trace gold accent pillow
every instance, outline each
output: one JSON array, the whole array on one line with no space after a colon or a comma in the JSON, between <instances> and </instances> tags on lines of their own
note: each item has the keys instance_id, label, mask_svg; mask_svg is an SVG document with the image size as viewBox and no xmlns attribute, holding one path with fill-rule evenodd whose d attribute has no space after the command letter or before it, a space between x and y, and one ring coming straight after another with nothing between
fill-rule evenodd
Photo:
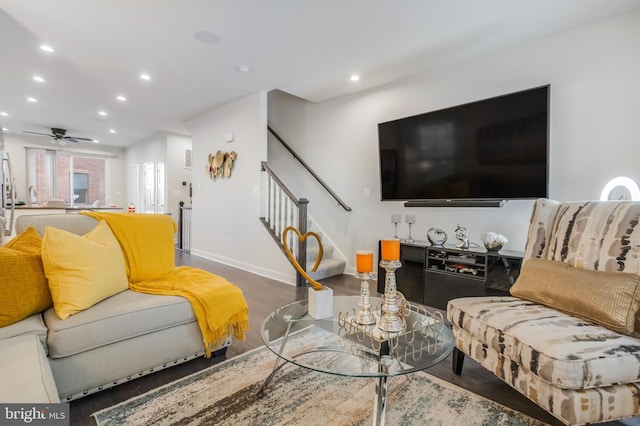
<instances>
[{"instance_id":1,"label":"gold accent pillow","mask_svg":"<svg viewBox=\"0 0 640 426\"><path fill-rule=\"evenodd\" d=\"M101 220L92 231L82 236L51 227L46 226L42 247L42 261L50 290L56 315L61 319L66 319L71 315L86 309L107 298L128 289L128 283L124 260L119 244L108 225Z\"/></svg>"},{"instance_id":2,"label":"gold accent pillow","mask_svg":"<svg viewBox=\"0 0 640 426\"><path fill-rule=\"evenodd\" d=\"M26 253L35 254L41 257L42 238L34 227L30 226L20 234L5 244L4 247L20 251Z\"/></svg>"},{"instance_id":3,"label":"gold accent pillow","mask_svg":"<svg viewBox=\"0 0 640 426\"><path fill-rule=\"evenodd\" d=\"M510 291L511 295L545 305L583 319L596 323L619 333L630 334L634 329L635 316L640 306L640 275L629 273L596 271L579 269L562 262L532 258L524 263L520 275Z\"/></svg>"},{"instance_id":4,"label":"gold accent pillow","mask_svg":"<svg viewBox=\"0 0 640 426\"><path fill-rule=\"evenodd\" d=\"M30 227L0 248L0 327L10 325L36 313L44 311L52 306L52 299L44 272L40 254L42 239L34 228Z\"/></svg>"}]
</instances>

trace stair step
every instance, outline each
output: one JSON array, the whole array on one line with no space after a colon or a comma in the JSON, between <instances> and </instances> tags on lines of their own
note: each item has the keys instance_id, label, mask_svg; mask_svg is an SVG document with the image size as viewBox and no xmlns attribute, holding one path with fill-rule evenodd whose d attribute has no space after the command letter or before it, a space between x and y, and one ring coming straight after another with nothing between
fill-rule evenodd
<instances>
[{"instance_id":1,"label":"stair step","mask_svg":"<svg viewBox=\"0 0 640 426\"><path fill-rule=\"evenodd\" d=\"M307 263L314 263L317 258L319 251L317 244L308 244L307 249ZM327 245L323 244L323 259L332 258L334 249L333 245Z\"/></svg>"},{"instance_id":2,"label":"stair step","mask_svg":"<svg viewBox=\"0 0 640 426\"><path fill-rule=\"evenodd\" d=\"M318 268L314 273L309 270L314 266L309 264L307 273L312 279L317 281L334 276L343 274L346 264L343 260L331 258L324 258L321 262Z\"/></svg>"}]
</instances>

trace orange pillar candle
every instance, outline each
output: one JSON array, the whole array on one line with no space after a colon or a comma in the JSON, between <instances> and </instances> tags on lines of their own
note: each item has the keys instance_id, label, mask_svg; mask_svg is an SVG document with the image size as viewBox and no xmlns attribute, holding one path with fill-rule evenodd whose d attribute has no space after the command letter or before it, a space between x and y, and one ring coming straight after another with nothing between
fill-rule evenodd
<instances>
[{"instance_id":1,"label":"orange pillar candle","mask_svg":"<svg viewBox=\"0 0 640 426\"><path fill-rule=\"evenodd\" d=\"M369 251L358 251L356 254L356 269L358 273L368 273L373 271L373 252Z\"/></svg>"},{"instance_id":2,"label":"orange pillar candle","mask_svg":"<svg viewBox=\"0 0 640 426\"><path fill-rule=\"evenodd\" d=\"M383 260L390 261L395 261L399 260L400 256L400 239L391 239L389 240L382 240L382 244L381 255Z\"/></svg>"}]
</instances>

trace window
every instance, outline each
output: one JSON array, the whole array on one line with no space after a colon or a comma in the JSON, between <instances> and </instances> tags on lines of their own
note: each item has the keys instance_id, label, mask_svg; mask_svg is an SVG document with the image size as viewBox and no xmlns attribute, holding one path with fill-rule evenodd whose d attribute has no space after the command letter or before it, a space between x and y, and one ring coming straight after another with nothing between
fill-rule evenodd
<instances>
[{"instance_id":1,"label":"window","mask_svg":"<svg viewBox=\"0 0 640 426\"><path fill-rule=\"evenodd\" d=\"M80 207L101 206L106 204L107 176L110 163L108 157L95 154L89 154L34 148L27 148L27 157L29 166L28 175L29 184L35 192L35 199L37 204L43 204L52 199L64 200L71 207Z\"/></svg>"}]
</instances>

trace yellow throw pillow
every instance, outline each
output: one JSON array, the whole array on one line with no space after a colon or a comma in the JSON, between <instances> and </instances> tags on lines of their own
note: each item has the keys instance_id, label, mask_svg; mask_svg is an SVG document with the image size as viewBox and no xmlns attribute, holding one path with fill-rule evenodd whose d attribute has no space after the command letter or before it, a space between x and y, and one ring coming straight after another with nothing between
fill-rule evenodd
<instances>
[{"instance_id":1,"label":"yellow throw pillow","mask_svg":"<svg viewBox=\"0 0 640 426\"><path fill-rule=\"evenodd\" d=\"M6 247L0 247L0 327L10 325L36 313L44 311L52 306L52 301L40 256L32 253L26 253Z\"/></svg>"},{"instance_id":2,"label":"yellow throw pillow","mask_svg":"<svg viewBox=\"0 0 640 426\"><path fill-rule=\"evenodd\" d=\"M41 256L42 238L34 227L30 226L27 229L3 246L26 253L35 254Z\"/></svg>"},{"instance_id":3,"label":"yellow throw pillow","mask_svg":"<svg viewBox=\"0 0 640 426\"><path fill-rule=\"evenodd\" d=\"M511 295L546 305L577 317L596 323L619 333L630 334L634 329L635 316L640 307L640 278L637 274L586 270L574 267L562 262L534 258L530 258L523 266L520 275L510 291Z\"/></svg>"},{"instance_id":4,"label":"yellow throw pillow","mask_svg":"<svg viewBox=\"0 0 640 426\"><path fill-rule=\"evenodd\" d=\"M53 301L55 312L60 319L64 319L128 288L124 259L118 242L107 224L102 221L91 231L83 236L46 226L42 247L42 261Z\"/></svg>"}]
</instances>

